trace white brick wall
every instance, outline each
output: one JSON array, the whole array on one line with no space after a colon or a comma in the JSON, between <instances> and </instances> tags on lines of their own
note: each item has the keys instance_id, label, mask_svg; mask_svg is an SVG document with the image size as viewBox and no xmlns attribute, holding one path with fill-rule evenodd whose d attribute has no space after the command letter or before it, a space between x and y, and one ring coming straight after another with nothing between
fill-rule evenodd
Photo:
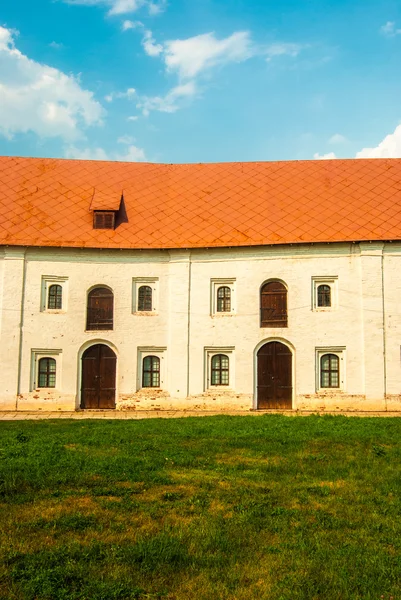
<instances>
[{"instance_id":1,"label":"white brick wall","mask_svg":"<svg viewBox=\"0 0 401 600\"><path fill-rule=\"evenodd\" d=\"M0 408L39 409L78 408L80 400L80 361L83 351L93 343L104 342L113 348L117 356L117 406L139 408L252 408L256 406L255 355L264 341L281 340L293 350L294 372L293 408L313 408L369 410L401 409L401 284L398 275L401 258L401 243L397 243L326 244L199 250L143 251L4 248L0 264L0 303L1 337ZM259 289L266 280L278 278L288 286L288 327L280 329L259 328ZM316 347L343 347L346 366L345 390L316 392ZM108 285L114 292L114 330L110 332L85 332L87 290L97 284ZM232 348L235 362L235 390L205 389L205 348ZM61 390L32 390L32 350L61 349ZM164 348L165 384L163 390L141 390L138 369L138 347ZM68 277L68 311L54 314L41 310L42 276ZM133 314L133 278L158 278L158 314L144 315ZM235 279L235 314L211 316L211 279ZM312 277L337 277L338 306L330 310L313 311ZM385 327L383 332L383 306Z\"/></svg>"}]
</instances>

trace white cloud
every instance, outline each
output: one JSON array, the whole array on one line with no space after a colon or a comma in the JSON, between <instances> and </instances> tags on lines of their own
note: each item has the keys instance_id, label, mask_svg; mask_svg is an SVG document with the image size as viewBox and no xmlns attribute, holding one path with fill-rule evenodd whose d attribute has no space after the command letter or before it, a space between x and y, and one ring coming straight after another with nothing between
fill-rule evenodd
<instances>
[{"instance_id":1,"label":"white cloud","mask_svg":"<svg viewBox=\"0 0 401 600\"><path fill-rule=\"evenodd\" d=\"M105 96L104 99L109 103L116 99L121 99L125 98L130 99L134 98L137 94L135 88L129 88L124 92L113 92Z\"/></svg>"},{"instance_id":2,"label":"white cloud","mask_svg":"<svg viewBox=\"0 0 401 600\"><path fill-rule=\"evenodd\" d=\"M337 158L335 154L336 153L331 152L326 154L320 155L319 153L315 153L313 156L313 159L316 160L328 160L335 159Z\"/></svg>"},{"instance_id":3,"label":"white cloud","mask_svg":"<svg viewBox=\"0 0 401 600\"><path fill-rule=\"evenodd\" d=\"M341 134L339 134L337 133L330 137L330 138L328 141L329 144L339 144L344 143L348 141L346 137Z\"/></svg>"},{"instance_id":4,"label":"white cloud","mask_svg":"<svg viewBox=\"0 0 401 600\"><path fill-rule=\"evenodd\" d=\"M61 49L65 46L61 43L58 43L54 41L53 41L48 45L54 49L59 50L57 49Z\"/></svg>"},{"instance_id":5,"label":"white cloud","mask_svg":"<svg viewBox=\"0 0 401 600\"><path fill-rule=\"evenodd\" d=\"M124 20L121 27L123 32L131 29L135 29L136 23L130 20Z\"/></svg>"},{"instance_id":6,"label":"white cloud","mask_svg":"<svg viewBox=\"0 0 401 600\"><path fill-rule=\"evenodd\" d=\"M131 145L135 141L134 138L131 137L133 136L125 135L123 136L122 136L117 139L117 143L122 144Z\"/></svg>"},{"instance_id":7,"label":"white cloud","mask_svg":"<svg viewBox=\"0 0 401 600\"><path fill-rule=\"evenodd\" d=\"M155 2L151 0L64 0L66 3L75 5L96 6L103 6L108 7L108 14L109 16L126 14L136 12L145 5L148 9L150 15L155 15L163 11L166 5L166 1Z\"/></svg>"},{"instance_id":8,"label":"white cloud","mask_svg":"<svg viewBox=\"0 0 401 600\"><path fill-rule=\"evenodd\" d=\"M180 107L182 99L193 97L197 93L195 82L191 80L190 82L174 87L163 97L156 96L152 97L143 97L137 104L137 108L141 110L144 116L148 116L151 111L156 111L168 113L176 112Z\"/></svg>"},{"instance_id":9,"label":"white cloud","mask_svg":"<svg viewBox=\"0 0 401 600\"><path fill-rule=\"evenodd\" d=\"M393 133L386 136L376 147L364 148L356 154L356 158L401 158L401 125L398 125Z\"/></svg>"},{"instance_id":10,"label":"white cloud","mask_svg":"<svg viewBox=\"0 0 401 600\"><path fill-rule=\"evenodd\" d=\"M216 38L213 32L196 36L183 40L175 40L167 41L164 46L164 61L169 72L177 72L181 79L186 79L195 77L201 72L217 65L226 64L230 62L241 62L248 59L252 54L250 35L248 31L234 32L231 36L220 40Z\"/></svg>"},{"instance_id":11,"label":"white cloud","mask_svg":"<svg viewBox=\"0 0 401 600\"><path fill-rule=\"evenodd\" d=\"M401 34L401 29L396 28L395 26L395 22L389 21L387 23L380 28L380 33L387 37L393 37L397 35Z\"/></svg>"},{"instance_id":12,"label":"white cloud","mask_svg":"<svg viewBox=\"0 0 401 600\"><path fill-rule=\"evenodd\" d=\"M125 31L132 29L142 30L143 34L141 43L144 49L145 53L152 57L158 56L164 51L163 45L157 44L154 38L151 30L146 29L142 22L138 21L132 21L128 20L123 22L122 26L122 30Z\"/></svg>"},{"instance_id":13,"label":"white cloud","mask_svg":"<svg viewBox=\"0 0 401 600\"><path fill-rule=\"evenodd\" d=\"M150 30L146 30L143 37L142 44L145 51L149 56L154 57L160 55L163 51L163 45L155 43L155 41Z\"/></svg>"},{"instance_id":14,"label":"white cloud","mask_svg":"<svg viewBox=\"0 0 401 600\"><path fill-rule=\"evenodd\" d=\"M274 58L280 56L285 56L296 57L300 53L304 46L298 44L290 43L277 43L271 45L264 50L264 53L268 62Z\"/></svg>"},{"instance_id":15,"label":"white cloud","mask_svg":"<svg viewBox=\"0 0 401 600\"><path fill-rule=\"evenodd\" d=\"M57 69L37 62L24 55L15 47L14 40L16 32L0 26L0 134L10 138L16 133L31 131L42 137L52 137L59 136L72 140L83 137L82 129L86 126L99 125L104 111L102 107L94 98L92 92L83 89L78 78L68 75Z\"/></svg>"},{"instance_id":16,"label":"white cloud","mask_svg":"<svg viewBox=\"0 0 401 600\"><path fill-rule=\"evenodd\" d=\"M142 31L142 45L146 54L152 57L160 57L165 64L166 72L176 74L179 83L164 96L146 96L140 97L137 106L146 117L153 110L168 113L172 113L179 109L182 104L182 100L196 95L198 89L197 80L204 73L218 66L223 66L233 62L237 63L245 61L254 56L265 56L267 60L271 60L275 57L286 55L294 57L302 50L303 46L287 43L279 43L261 48L253 44L249 31L237 31L225 38L219 39L211 32L184 39L169 40L162 44L156 42L151 31L147 29L140 21L123 21L122 27L123 31L134 29Z\"/></svg>"},{"instance_id":17,"label":"white cloud","mask_svg":"<svg viewBox=\"0 0 401 600\"><path fill-rule=\"evenodd\" d=\"M67 148L64 157L72 159L95 160L130 162L141 162L146 160L144 150L134 145L128 146L127 151L123 154L115 152L107 153L102 147L80 149L72 145Z\"/></svg>"},{"instance_id":18,"label":"white cloud","mask_svg":"<svg viewBox=\"0 0 401 600\"><path fill-rule=\"evenodd\" d=\"M139 117L137 116L128 116L127 119L129 121L137 121Z\"/></svg>"}]
</instances>

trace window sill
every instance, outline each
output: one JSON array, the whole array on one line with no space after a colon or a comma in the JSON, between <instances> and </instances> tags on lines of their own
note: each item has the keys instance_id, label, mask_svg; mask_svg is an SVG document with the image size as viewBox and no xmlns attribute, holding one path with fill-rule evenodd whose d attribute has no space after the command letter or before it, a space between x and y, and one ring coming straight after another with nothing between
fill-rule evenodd
<instances>
[{"instance_id":1,"label":"window sill","mask_svg":"<svg viewBox=\"0 0 401 600\"><path fill-rule=\"evenodd\" d=\"M42 311L43 313L52 314L66 314L67 312L66 310L60 309L43 309Z\"/></svg>"},{"instance_id":2,"label":"window sill","mask_svg":"<svg viewBox=\"0 0 401 600\"><path fill-rule=\"evenodd\" d=\"M143 316L145 317L158 316L159 313L156 311L151 310L153 311L134 311L132 314L135 316Z\"/></svg>"},{"instance_id":3,"label":"window sill","mask_svg":"<svg viewBox=\"0 0 401 600\"><path fill-rule=\"evenodd\" d=\"M93 333L102 332L109 333L114 331L114 329L86 329L85 328L84 333Z\"/></svg>"}]
</instances>

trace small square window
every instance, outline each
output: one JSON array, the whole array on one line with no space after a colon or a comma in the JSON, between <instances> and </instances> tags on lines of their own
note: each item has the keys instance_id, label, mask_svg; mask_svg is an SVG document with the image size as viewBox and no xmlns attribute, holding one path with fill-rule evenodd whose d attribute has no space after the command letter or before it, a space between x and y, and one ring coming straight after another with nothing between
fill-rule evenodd
<instances>
[{"instance_id":1,"label":"small square window","mask_svg":"<svg viewBox=\"0 0 401 600\"><path fill-rule=\"evenodd\" d=\"M235 279L215 279L211 279L211 316L222 316L231 315L236 312L235 283Z\"/></svg>"},{"instance_id":2,"label":"small square window","mask_svg":"<svg viewBox=\"0 0 401 600\"><path fill-rule=\"evenodd\" d=\"M94 211L93 218L93 229L115 229L115 211Z\"/></svg>"},{"instance_id":3,"label":"small square window","mask_svg":"<svg viewBox=\"0 0 401 600\"><path fill-rule=\"evenodd\" d=\"M333 276L331 277L312 277L312 310L317 311L329 311L337 308L338 295L337 290L338 276Z\"/></svg>"}]
</instances>

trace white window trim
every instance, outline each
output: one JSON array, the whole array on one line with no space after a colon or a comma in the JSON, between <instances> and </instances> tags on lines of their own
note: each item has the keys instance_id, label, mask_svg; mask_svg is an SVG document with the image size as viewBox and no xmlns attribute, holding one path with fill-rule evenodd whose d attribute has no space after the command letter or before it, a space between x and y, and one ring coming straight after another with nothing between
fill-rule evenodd
<instances>
[{"instance_id":1,"label":"white window trim","mask_svg":"<svg viewBox=\"0 0 401 600\"><path fill-rule=\"evenodd\" d=\"M235 390L235 346L231 346L227 347L204 347L204 389L205 391L212 390L231 391ZM211 365L213 356L218 354L223 354L228 356L229 360L229 385L211 385Z\"/></svg>"},{"instance_id":2,"label":"white window trim","mask_svg":"<svg viewBox=\"0 0 401 600\"><path fill-rule=\"evenodd\" d=\"M168 371L167 370L166 347L142 346L144 347L138 347L137 368L137 391L142 390L167 390L168 388L166 379ZM160 360L160 387L143 387L142 383L143 361L146 356L157 356Z\"/></svg>"},{"instance_id":3,"label":"white window trim","mask_svg":"<svg viewBox=\"0 0 401 600\"><path fill-rule=\"evenodd\" d=\"M60 390L62 385L62 349L41 349L33 348L31 351L31 374L30 391L39 390L54 390L52 391ZM42 358L53 358L56 362L56 380L55 387L47 388L38 388L39 380L39 360Z\"/></svg>"},{"instance_id":4,"label":"white window trim","mask_svg":"<svg viewBox=\"0 0 401 600\"><path fill-rule=\"evenodd\" d=\"M312 310L318 312L326 312L335 310L338 306L338 276L312 276ZM327 307L322 307L318 306L318 287L321 285L326 285L330 286L331 292L331 306Z\"/></svg>"},{"instance_id":5,"label":"white window trim","mask_svg":"<svg viewBox=\"0 0 401 600\"><path fill-rule=\"evenodd\" d=\"M41 285L41 303L40 308L41 312L56 314L66 313L68 306L68 277L59 276L43 275ZM48 298L50 286L56 284L62 287L62 309L48 309Z\"/></svg>"},{"instance_id":6,"label":"white window trim","mask_svg":"<svg viewBox=\"0 0 401 600\"><path fill-rule=\"evenodd\" d=\"M210 290L211 298L210 308L212 317L226 317L232 315L236 313L236 291L235 286L236 278L211 278L211 286ZM219 288L224 286L229 287L231 291L231 310L224 312L217 312L217 293Z\"/></svg>"},{"instance_id":7,"label":"white window trim","mask_svg":"<svg viewBox=\"0 0 401 600\"><path fill-rule=\"evenodd\" d=\"M132 310L133 314L147 316L158 315L159 297L159 277L134 277L132 281L133 281L132 296ZM147 285L152 288L152 311L138 311L139 299L139 288L143 285Z\"/></svg>"},{"instance_id":8,"label":"white window trim","mask_svg":"<svg viewBox=\"0 0 401 600\"><path fill-rule=\"evenodd\" d=\"M326 393L331 394L345 391L346 387L346 346L339 347L335 346L328 346L326 347L319 347L315 348L315 362L316 366L315 370L316 374L316 391L320 393ZM339 388L331 388L321 387L320 383L321 379L321 357L326 354L335 354L339 359Z\"/></svg>"}]
</instances>

